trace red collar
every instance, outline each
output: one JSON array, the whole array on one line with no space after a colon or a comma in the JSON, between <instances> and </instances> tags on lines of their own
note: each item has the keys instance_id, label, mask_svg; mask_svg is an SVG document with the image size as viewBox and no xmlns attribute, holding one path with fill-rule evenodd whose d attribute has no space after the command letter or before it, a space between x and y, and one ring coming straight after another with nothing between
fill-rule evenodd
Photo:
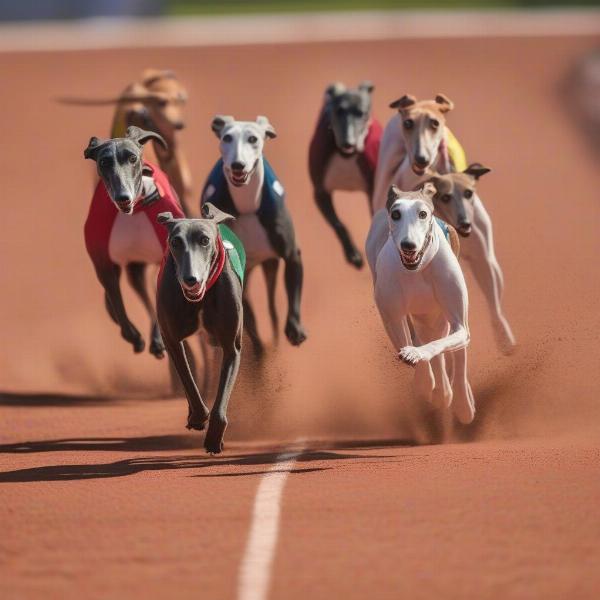
<instances>
[{"instance_id":1,"label":"red collar","mask_svg":"<svg viewBox=\"0 0 600 600\"><path fill-rule=\"evenodd\" d=\"M204 293L200 299L202 299L207 291L215 284L222 272L225 264L226 251L220 234L219 234L216 241L217 249L217 255L213 262L207 282Z\"/></svg>"}]
</instances>

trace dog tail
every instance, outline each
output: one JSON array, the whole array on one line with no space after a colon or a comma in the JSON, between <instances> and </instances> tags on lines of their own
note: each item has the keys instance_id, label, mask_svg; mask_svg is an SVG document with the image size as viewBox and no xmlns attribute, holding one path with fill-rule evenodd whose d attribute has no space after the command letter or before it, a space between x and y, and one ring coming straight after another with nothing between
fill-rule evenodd
<instances>
[{"instance_id":1,"label":"dog tail","mask_svg":"<svg viewBox=\"0 0 600 600\"><path fill-rule=\"evenodd\" d=\"M267 289L268 307L274 336L276 340L278 339L279 329L279 322L275 299L276 293L277 276L280 262L278 258L270 259L262 263L263 272Z\"/></svg>"}]
</instances>

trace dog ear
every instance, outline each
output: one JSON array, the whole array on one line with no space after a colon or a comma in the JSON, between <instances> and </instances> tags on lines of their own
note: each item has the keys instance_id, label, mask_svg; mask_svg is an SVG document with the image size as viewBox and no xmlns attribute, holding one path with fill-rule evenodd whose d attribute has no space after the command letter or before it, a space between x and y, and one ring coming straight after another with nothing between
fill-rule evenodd
<instances>
[{"instance_id":1,"label":"dog ear","mask_svg":"<svg viewBox=\"0 0 600 600\"><path fill-rule=\"evenodd\" d=\"M166 142L162 136L155 132L141 129L141 128L131 125L133 126L129 126L126 132L126 138L130 139L140 145L143 145L152 139L157 141L165 150L168 148Z\"/></svg>"},{"instance_id":2,"label":"dog ear","mask_svg":"<svg viewBox=\"0 0 600 600\"><path fill-rule=\"evenodd\" d=\"M417 101L416 97L411 95L405 95L400 98L391 103L390 103L389 107L395 109L402 110L414 105Z\"/></svg>"},{"instance_id":3,"label":"dog ear","mask_svg":"<svg viewBox=\"0 0 600 600\"><path fill-rule=\"evenodd\" d=\"M211 123L211 129L220 140L220 135L223 128L228 124L234 122L234 117L229 115L216 115L213 119Z\"/></svg>"},{"instance_id":4,"label":"dog ear","mask_svg":"<svg viewBox=\"0 0 600 600\"><path fill-rule=\"evenodd\" d=\"M421 190L422 194L431 200L433 200L433 199L437 192L436 186L430 181L427 181L423 186Z\"/></svg>"},{"instance_id":5,"label":"dog ear","mask_svg":"<svg viewBox=\"0 0 600 600\"><path fill-rule=\"evenodd\" d=\"M435 96L435 101L439 106L440 112L444 113L448 112L454 108L454 103L445 95L440 93Z\"/></svg>"},{"instance_id":6,"label":"dog ear","mask_svg":"<svg viewBox=\"0 0 600 600\"><path fill-rule=\"evenodd\" d=\"M272 139L276 138L277 136L276 132L274 128L270 123L266 116L257 116L256 121L259 126L263 128L265 132L265 136Z\"/></svg>"},{"instance_id":7,"label":"dog ear","mask_svg":"<svg viewBox=\"0 0 600 600\"><path fill-rule=\"evenodd\" d=\"M387 197L386 208L389 212L393 203L400 198L401 194L400 190L396 185L392 184L389 189Z\"/></svg>"},{"instance_id":8,"label":"dog ear","mask_svg":"<svg viewBox=\"0 0 600 600\"><path fill-rule=\"evenodd\" d=\"M332 82L325 90L325 95L326 99L332 99L344 93L347 89L345 85L341 82Z\"/></svg>"},{"instance_id":9,"label":"dog ear","mask_svg":"<svg viewBox=\"0 0 600 600\"><path fill-rule=\"evenodd\" d=\"M84 158L89 159L96 160L98 150L100 149L104 142L97 137L94 136L90 138L87 148L84 151Z\"/></svg>"},{"instance_id":10,"label":"dog ear","mask_svg":"<svg viewBox=\"0 0 600 600\"><path fill-rule=\"evenodd\" d=\"M201 210L202 214L202 218L214 221L215 224L224 223L230 221L235 220L235 217L229 214L222 211L209 202L205 202L203 205Z\"/></svg>"},{"instance_id":11,"label":"dog ear","mask_svg":"<svg viewBox=\"0 0 600 600\"><path fill-rule=\"evenodd\" d=\"M363 90L369 93L369 94L372 93L375 88L374 84L371 81L365 80L361 82L360 82L358 86L359 90Z\"/></svg>"},{"instance_id":12,"label":"dog ear","mask_svg":"<svg viewBox=\"0 0 600 600\"><path fill-rule=\"evenodd\" d=\"M442 180L439 176L432 176L416 189L424 190L424 186L428 184L433 185L435 189L435 193L433 198L439 198L441 190Z\"/></svg>"},{"instance_id":13,"label":"dog ear","mask_svg":"<svg viewBox=\"0 0 600 600\"><path fill-rule=\"evenodd\" d=\"M466 168L463 172L473 177L477 180L482 176L492 171L490 169L484 166L479 163L473 163Z\"/></svg>"},{"instance_id":14,"label":"dog ear","mask_svg":"<svg viewBox=\"0 0 600 600\"><path fill-rule=\"evenodd\" d=\"M173 216L171 212L162 212L157 215L157 222L164 225L168 223L173 222Z\"/></svg>"},{"instance_id":15,"label":"dog ear","mask_svg":"<svg viewBox=\"0 0 600 600\"><path fill-rule=\"evenodd\" d=\"M174 71L170 70L164 70L152 68L147 68L142 72L141 81L144 86L148 86L162 79L175 79L176 77Z\"/></svg>"}]
</instances>

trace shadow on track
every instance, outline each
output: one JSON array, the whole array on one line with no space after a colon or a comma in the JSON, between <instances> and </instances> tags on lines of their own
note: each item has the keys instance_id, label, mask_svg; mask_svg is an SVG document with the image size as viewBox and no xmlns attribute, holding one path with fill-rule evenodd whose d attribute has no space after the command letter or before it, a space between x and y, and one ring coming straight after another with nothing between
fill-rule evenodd
<instances>
[{"instance_id":1,"label":"shadow on track","mask_svg":"<svg viewBox=\"0 0 600 600\"><path fill-rule=\"evenodd\" d=\"M48 481L68 481L122 477L148 471L160 471L182 469L202 469L212 467L235 467L271 465L288 461L287 457L280 451L248 455L235 455L229 458L217 459L212 457L200 458L187 456L155 457L134 458L109 463L43 466L0 473L0 483L15 483ZM370 459L384 459L390 456L365 455L309 450L298 457L297 462L302 463L345 460ZM194 476L229 476L258 475L273 471L269 469L246 472L235 471ZM327 467L317 467L304 469L298 468L292 471L298 473L323 470Z\"/></svg>"},{"instance_id":2,"label":"shadow on track","mask_svg":"<svg viewBox=\"0 0 600 600\"><path fill-rule=\"evenodd\" d=\"M89 406L100 405L110 402L115 402L123 399L121 398L98 395L84 395L57 393L24 393L0 391L0 406L44 407L81 406L85 405Z\"/></svg>"}]
</instances>

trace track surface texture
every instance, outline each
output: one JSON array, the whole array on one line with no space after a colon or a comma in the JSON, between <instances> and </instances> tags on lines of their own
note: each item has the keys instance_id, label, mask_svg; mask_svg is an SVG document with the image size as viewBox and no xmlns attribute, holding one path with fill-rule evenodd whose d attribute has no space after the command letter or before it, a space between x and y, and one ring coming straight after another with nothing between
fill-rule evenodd
<instances>
[{"instance_id":1,"label":"track surface texture","mask_svg":"<svg viewBox=\"0 0 600 600\"><path fill-rule=\"evenodd\" d=\"M250 598L239 586L257 492L265 477L279 477L278 461L287 475L273 482L281 502L272 560L266 560L269 599L463 598L597 598L600 590L600 487L599 254L598 156L577 128L569 95L559 84L574 60L595 46L593 37L563 38L419 40L295 45L1 54L0 185L2 192L0 398L0 595L3 599L139 598ZM310 339L298 349L282 340L258 368L247 353L231 404L225 452L216 458L203 454L200 434L185 431L186 400L170 397L166 365L147 354L134 357L105 313L100 288L84 249L82 227L91 196L93 174L81 155L91 135L107 136L111 109L58 106L52 98L69 95L111 96L147 66L174 68L189 89L188 128L182 133L198 192L216 157L217 143L208 126L215 112L249 118L265 113L280 134L265 150L287 191L305 263L304 315ZM519 342L518 353L508 358L497 353L483 300L470 275L472 341L468 360L479 413L472 427L460 428L412 400L410 369L396 361L373 304L369 273L347 267L337 242L314 206L307 173L307 149L326 84L337 79L353 84L366 77L375 82L375 114L384 122L393 114L386 104L407 92L422 98L444 91L457 105L447 119L472 159L494 169L480 183L480 193L494 221L497 252L506 278L505 308ZM365 198L342 193L336 203L357 240L364 240L369 220ZM264 337L268 338L262 277L249 279ZM148 330L143 310L128 291L126 300L135 323ZM299 437L305 440L293 461L287 453ZM277 299L284 313L282 281Z\"/></svg>"}]
</instances>

